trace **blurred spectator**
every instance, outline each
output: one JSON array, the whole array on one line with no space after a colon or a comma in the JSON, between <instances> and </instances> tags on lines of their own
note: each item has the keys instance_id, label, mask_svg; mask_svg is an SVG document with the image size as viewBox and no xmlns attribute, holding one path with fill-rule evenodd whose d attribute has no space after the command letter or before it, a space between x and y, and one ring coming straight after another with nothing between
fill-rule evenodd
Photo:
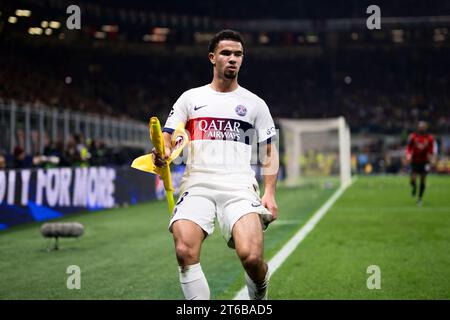
<instances>
[{"instance_id":1,"label":"blurred spectator","mask_svg":"<svg viewBox=\"0 0 450 320\"><path fill-rule=\"evenodd\" d=\"M72 163L76 166L84 167L88 165L88 162L91 156L89 152L87 147L85 146L83 136L80 134L74 134L73 138L75 145L75 151L76 157L75 155L76 160Z\"/></svg>"},{"instance_id":2,"label":"blurred spectator","mask_svg":"<svg viewBox=\"0 0 450 320\"><path fill-rule=\"evenodd\" d=\"M96 140L92 140L90 145L89 148L89 152L91 155L90 164L93 165L104 165L108 164L108 150L104 142Z\"/></svg>"},{"instance_id":3,"label":"blurred spectator","mask_svg":"<svg viewBox=\"0 0 450 320\"><path fill-rule=\"evenodd\" d=\"M6 167L6 161L5 157L1 154L0 155L0 169L5 169Z\"/></svg>"},{"instance_id":4,"label":"blurred spectator","mask_svg":"<svg viewBox=\"0 0 450 320\"><path fill-rule=\"evenodd\" d=\"M20 146L16 146L14 149L13 155L14 159L13 160L14 164L14 168L23 168L27 167L26 156L25 150L21 147Z\"/></svg>"}]
</instances>

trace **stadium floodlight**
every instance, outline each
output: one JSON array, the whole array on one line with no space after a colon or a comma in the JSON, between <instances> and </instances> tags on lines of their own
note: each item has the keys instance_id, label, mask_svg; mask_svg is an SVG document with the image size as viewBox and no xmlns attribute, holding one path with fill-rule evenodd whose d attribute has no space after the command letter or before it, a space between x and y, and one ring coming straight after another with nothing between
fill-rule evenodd
<instances>
[{"instance_id":1,"label":"stadium floodlight","mask_svg":"<svg viewBox=\"0 0 450 320\"><path fill-rule=\"evenodd\" d=\"M117 25L103 25L101 29L104 32L111 33L118 32L119 29Z\"/></svg>"},{"instance_id":2,"label":"stadium floodlight","mask_svg":"<svg viewBox=\"0 0 450 320\"><path fill-rule=\"evenodd\" d=\"M16 16L21 17L30 17L31 15L31 11L29 10L17 9L15 12Z\"/></svg>"},{"instance_id":3,"label":"stadium floodlight","mask_svg":"<svg viewBox=\"0 0 450 320\"><path fill-rule=\"evenodd\" d=\"M153 29L153 32L154 34L167 35L170 33L170 29L169 28L157 27Z\"/></svg>"},{"instance_id":4,"label":"stadium floodlight","mask_svg":"<svg viewBox=\"0 0 450 320\"><path fill-rule=\"evenodd\" d=\"M106 33L101 31L97 31L94 33L94 37L97 39L105 39L106 37Z\"/></svg>"},{"instance_id":5,"label":"stadium floodlight","mask_svg":"<svg viewBox=\"0 0 450 320\"><path fill-rule=\"evenodd\" d=\"M32 27L28 29L28 33L31 35L41 35L43 33L43 29L39 27Z\"/></svg>"},{"instance_id":6,"label":"stadium floodlight","mask_svg":"<svg viewBox=\"0 0 450 320\"><path fill-rule=\"evenodd\" d=\"M313 34L310 34L306 36L306 38L307 42L312 43L318 43L319 41L319 37L317 35Z\"/></svg>"},{"instance_id":7,"label":"stadium floodlight","mask_svg":"<svg viewBox=\"0 0 450 320\"><path fill-rule=\"evenodd\" d=\"M291 186L297 185L301 181L301 177L309 175L318 176L329 176L335 173L339 173L341 185L345 186L349 184L351 180L351 155L350 130L344 118L323 119L299 120L291 119L278 119L277 121L280 125L283 138L286 162L285 170L286 176L286 185ZM308 159L308 154L313 154L312 159Z\"/></svg>"},{"instance_id":8,"label":"stadium floodlight","mask_svg":"<svg viewBox=\"0 0 450 320\"><path fill-rule=\"evenodd\" d=\"M143 37L143 41L148 42L165 42L167 38L167 36L163 34L145 34Z\"/></svg>"},{"instance_id":9,"label":"stadium floodlight","mask_svg":"<svg viewBox=\"0 0 450 320\"><path fill-rule=\"evenodd\" d=\"M51 27L49 28L56 29L60 28L61 24L59 21L50 21L49 26Z\"/></svg>"}]
</instances>

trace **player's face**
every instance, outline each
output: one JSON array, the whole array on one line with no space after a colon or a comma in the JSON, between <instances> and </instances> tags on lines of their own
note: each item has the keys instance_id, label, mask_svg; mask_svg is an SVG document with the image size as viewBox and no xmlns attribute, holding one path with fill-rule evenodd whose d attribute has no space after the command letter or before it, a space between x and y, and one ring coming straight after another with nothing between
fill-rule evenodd
<instances>
[{"instance_id":1,"label":"player's face","mask_svg":"<svg viewBox=\"0 0 450 320\"><path fill-rule=\"evenodd\" d=\"M427 128L427 127L426 123L419 123L418 125L418 129L419 133L424 134L426 132Z\"/></svg>"},{"instance_id":2,"label":"player's face","mask_svg":"<svg viewBox=\"0 0 450 320\"><path fill-rule=\"evenodd\" d=\"M216 70L218 73L219 77L229 79L235 79L237 76L243 61L243 48L241 43L236 41L230 40L221 40L218 44L214 52L209 54L210 61L215 65Z\"/></svg>"}]
</instances>

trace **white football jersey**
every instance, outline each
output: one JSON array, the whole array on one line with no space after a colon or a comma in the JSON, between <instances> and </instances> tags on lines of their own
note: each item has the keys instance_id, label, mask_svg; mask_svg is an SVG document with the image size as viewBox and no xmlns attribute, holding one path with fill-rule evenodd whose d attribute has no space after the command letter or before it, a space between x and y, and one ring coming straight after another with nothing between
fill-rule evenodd
<instances>
[{"instance_id":1,"label":"white football jersey","mask_svg":"<svg viewBox=\"0 0 450 320\"><path fill-rule=\"evenodd\" d=\"M274 137L276 133L274 123L267 105L261 98L240 86L234 91L223 93L214 90L208 85L185 91L174 104L162 131L173 132L180 122L184 123L190 140L187 149L186 170L182 181L190 186L198 184L217 183L246 184L255 182L255 174L251 167L252 161L252 145L256 146L256 142L262 142Z\"/></svg>"}]
</instances>

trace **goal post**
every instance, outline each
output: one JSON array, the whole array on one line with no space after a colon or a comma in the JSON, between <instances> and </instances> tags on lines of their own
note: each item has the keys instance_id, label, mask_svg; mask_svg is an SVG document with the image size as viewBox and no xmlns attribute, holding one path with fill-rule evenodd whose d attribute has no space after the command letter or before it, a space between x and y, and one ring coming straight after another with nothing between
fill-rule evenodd
<instances>
[{"instance_id":1,"label":"goal post","mask_svg":"<svg viewBox=\"0 0 450 320\"><path fill-rule=\"evenodd\" d=\"M339 175L341 186L345 186L349 184L351 180L351 152L350 129L344 117L339 118L321 119L305 119L301 120L291 119L277 119L283 139L285 158L285 171L286 185L290 186L294 186L300 183L303 177L309 175L320 176L326 176ZM315 166L316 170L311 169L312 166L306 166L306 155L315 152L318 154ZM330 159L330 161L324 160L324 154Z\"/></svg>"}]
</instances>

